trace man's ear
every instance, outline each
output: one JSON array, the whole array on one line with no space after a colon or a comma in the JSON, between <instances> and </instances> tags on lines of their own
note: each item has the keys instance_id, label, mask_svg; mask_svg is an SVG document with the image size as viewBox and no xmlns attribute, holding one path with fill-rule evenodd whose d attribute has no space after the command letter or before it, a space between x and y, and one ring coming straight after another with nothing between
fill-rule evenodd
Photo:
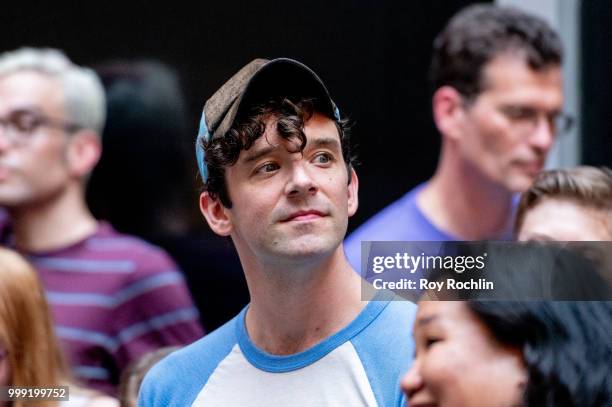
<instances>
[{"instance_id":1,"label":"man's ear","mask_svg":"<svg viewBox=\"0 0 612 407\"><path fill-rule=\"evenodd\" d=\"M358 189L359 183L358 178L356 172L352 166L349 173L350 181L348 185L348 215L349 217L353 216L356 212L358 207Z\"/></svg>"},{"instance_id":2,"label":"man's ear","mask_svg":"<svg viewBox=\"0 0 612 407\"><path fill-rule=\"evenodd\" d=\"M432 103L433 115L435 124L442 136L448 138L456 140L462 135L463 118L465 113L464 106L464 97L454 88L450 86L442 86L436 90L433 96Z\"/></svg>"},{"instance_id":3,"label":"man's ear","mask_svg":"<svg viewBox=\"0 0 612 407\"><path fill-rule=\"evenodd\" d=\"M102 151L102 146L100 136L96 133L90 130L81 130L69 136L66 151L66 159L70 173L75 177L82 178L88 175L93 169L99 161Z\"/></svg>"},{"instance_id":4,"label":"man's ear","mask_svg":"<svg viewBox=\"0 0 612 407\"><path fill-rule=\"evenodd\" d=\"M231 233L233 228L231 220L226 209L222 204L219 199L213 199L207 191L201 193L200 198L200 209L210 228L217 234L221 236L229 236Z\"/></svg>"}]
</instances>

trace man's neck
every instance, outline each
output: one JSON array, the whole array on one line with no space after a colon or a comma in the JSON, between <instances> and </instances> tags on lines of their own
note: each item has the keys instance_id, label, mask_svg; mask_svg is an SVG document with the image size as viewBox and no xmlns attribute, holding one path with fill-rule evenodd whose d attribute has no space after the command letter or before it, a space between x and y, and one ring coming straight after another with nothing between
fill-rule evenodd
<instances>
[{"instance_id":1,"label":"man's neck","mask_svg":"<svg viewBox=\"0 0 612 407\"><path fill-rule=\"evenodd\" d=\"M511 229L513 210L512 200L514 194L502 186L490 181L472 167L455 162L451 163L445 162L443 158L436 173L417 198L418 206L428 219L438 228L462 240L477 240L498 238Z\"/></svg>"},{"instance_id":2,"label":"man's neck","mask_svg":"<svg viewBox=\"0 0 612 407\"><path fill-rule=\"evenodd\" d=\"M368 302L361 300L361 277L348 265L341 245L332 256L315 264L303 265L274 270L257 267L244 268L251 295L251 301L246 318L247 330L252 341L261 349L274 355L287 355L301 352L313 346L339 331L353 321Z\"/></svg>"},{"instance_id":3,"label":"man's neck","mask_svg":"<svg viewBox=\"0 0 612 407\"><path fill-rule=\"evenodd\" d=\"M14 235L15 246L20 250L28 252L39 252L56 250L78 242L95 232L98 223L87 208L81 190L77 188L68 188L52 199L34 204L17 207L9 209Z\"/></svg>"}]
</instances>

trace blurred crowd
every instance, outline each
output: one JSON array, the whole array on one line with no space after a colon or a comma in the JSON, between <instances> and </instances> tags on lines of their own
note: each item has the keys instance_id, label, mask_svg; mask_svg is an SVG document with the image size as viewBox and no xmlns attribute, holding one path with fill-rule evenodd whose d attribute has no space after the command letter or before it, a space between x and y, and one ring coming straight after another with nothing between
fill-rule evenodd
<instances>
[{"instance_id":1,"label":"blurred crowd","mask_svg":"<svg viewBox=\"0 0 612 407\"><path fill-rule=\"evenodd\" d=\"M612 406L612 301L433 301L398 301L364 287L360 275L365 241L524 241L524 251L498 252L498 268L511 286L535 288L535 270L579 275L588 282L588 271L565 254L546 263L551 242L612 242L612 169L582 165L545 170L546 158L558 137L576 121L563 110L563 46L557 33L544 20L516 9L480 4L457 12L434 41L430 73L433 118L442 142L436 173L346 235L348 218L358 210L358 196L371 193L358 188L358 174L369 171L367 161L355 167L349 121L317 74L298 61L283 58L250 62L205 100L198 138L192 137L179 78L172 68L154 60L106 61L89 68L75 64L59 49L22 48L0 54L0 265L0 387L70 387L70 399L56 405L263 405L560 406ZM0 406L36 405L34 401L7 401L0 396ZM529 259L516 270L504 266L521 255ZM380 141L393 147L395 134Z\"/></svg>"}]
</instances>

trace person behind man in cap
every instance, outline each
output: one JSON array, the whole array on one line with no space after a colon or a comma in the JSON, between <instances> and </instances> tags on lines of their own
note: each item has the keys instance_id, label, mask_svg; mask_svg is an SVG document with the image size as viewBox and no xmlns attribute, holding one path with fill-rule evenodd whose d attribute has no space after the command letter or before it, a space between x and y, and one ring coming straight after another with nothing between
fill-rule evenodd
<instances>
[{"instance_id":1,"label":"person behind man in cap","mask_svg":"<svg viewBox=\"0 0 612 407\"><path fill-rule=\"evenodd\" d=\"M153 368L145 379L139 400L139 406L231 406L254 405L258 406L399 405L402 397L399 391L399 377L408 367L413 348L409 332L415 309L413 303L391 300L391 296L383 292L373 295L350 266L344 254L342 244L349 218L357 209L358 178L352 167L346 124L318 76L301 63L288 59L258 60L247 65L218 90L205 104L196 150L205 189L200 198L201 210L211 228L220 236L230 236L237 250L249 287L251 302L238 316L202 340L171 355Z\"/></svg>"},{"instance_id":2,"label":"person behind man in cap","mask_svg":"<svg viewBox=\"0 0 612 407\"><path fill-rule=\"evenodd\" d=\"M136 238L118 233L107 223L96 221L85 204L84 191L86 180L102 153L100 136L105 120L105 99L102 85L93 71L75 65L58 50L24 48L0 55L0 203L9 215L12 231L0 240L24 253L35 267L42 282L54 317L55 329L77 379L95 388L112 394L118 382L121 370L132 360L151 350L164 346L187 344L201 337L202 332L195 309L181 274L166 253Z\"/></svg>"},{"instance_id":3,"label":"person behind man in cap","mask_svg":"<svg viewBox=\"0 0 612 407\"><path fill-rule=\"evenodd\" d=\"M571 168L551 170L540 173L530 188L522 195L517 212L515 232L519 241L537 240L576 241L612 241L612 170L606 167L598 168L585 166Z\"/></svg>"},{"instance_id":4,"label":"person behind man in cap","mask_svg":"<svg viewBox=\"0 0 612 407\"><path fill-rule=\"evenodd\" d=\"M453 17L434 42L430 78L434 92L432 102L434 122L442 136L441 152L437 169L432 179L418 186L369 220L348 237L345 248L352 265L359 269L361 241L430 241L500 239L511 239L516 193L526 190L543 166L556 133L567 130L572 121L562 111L563 102L561 73L562 49L559 37L543 20L518 10L494 5L474 5L463 10Z\"/></svg>"}]
</instances>

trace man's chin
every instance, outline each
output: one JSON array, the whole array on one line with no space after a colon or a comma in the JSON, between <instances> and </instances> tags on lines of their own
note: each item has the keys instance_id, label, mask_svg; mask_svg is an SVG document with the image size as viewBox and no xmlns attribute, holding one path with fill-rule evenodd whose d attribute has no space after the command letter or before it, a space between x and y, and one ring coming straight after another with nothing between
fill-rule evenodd
<instances>
[{"instance_id":1,"label":"man's chin","mask_svg":"<svg viewBox=\"0 0 612 407\"><path fill-rule=\"evenodd\" d=\"M303 237L293 239L284 246L277 249L281 252L279 254L286 258L289 258L297 260L301 258L305 259L322 257L327 256L334 252L340 244L340 241L336 242L333 242L327 239L323 240L319 237L315 236L301 236Z\"/></svg>"},{"instance_id":2,"label":"man's chin","mask_svg":"<svg viewBox=\"0 0 612 407\"><path fill-rule=\"evenodd\" d=\"M20 196L13 194L3 194L0 187L0 208L5 208L10 209L8 208L18 207L26 203L28 200Z\"/></svg>"},{"instance_id":3,"label":"man's chin","mask_svg":"<svg viewBox=\"0 0 612 407\"><path fill-rule=\"evenodd\" d=\"M505 187L505 189L512 193L522 193L526 191L532 184L535 178L539 172L536 171L532 168L527 169L520 166L515 166L512 170L505 173L501 175L500 183Z\"/></svg>"},{"instance_id":4,"label":"man's chin","mask_svg":"<svg viewBox=\"0 0 612 407\"><path fill-rule=\"evenodd\" d=\"M504 183L507 190L512 193L522 193L526 191L532 184L534 177L525 175L521 176L509 177Z\"/></svg>"}]
</instances>

